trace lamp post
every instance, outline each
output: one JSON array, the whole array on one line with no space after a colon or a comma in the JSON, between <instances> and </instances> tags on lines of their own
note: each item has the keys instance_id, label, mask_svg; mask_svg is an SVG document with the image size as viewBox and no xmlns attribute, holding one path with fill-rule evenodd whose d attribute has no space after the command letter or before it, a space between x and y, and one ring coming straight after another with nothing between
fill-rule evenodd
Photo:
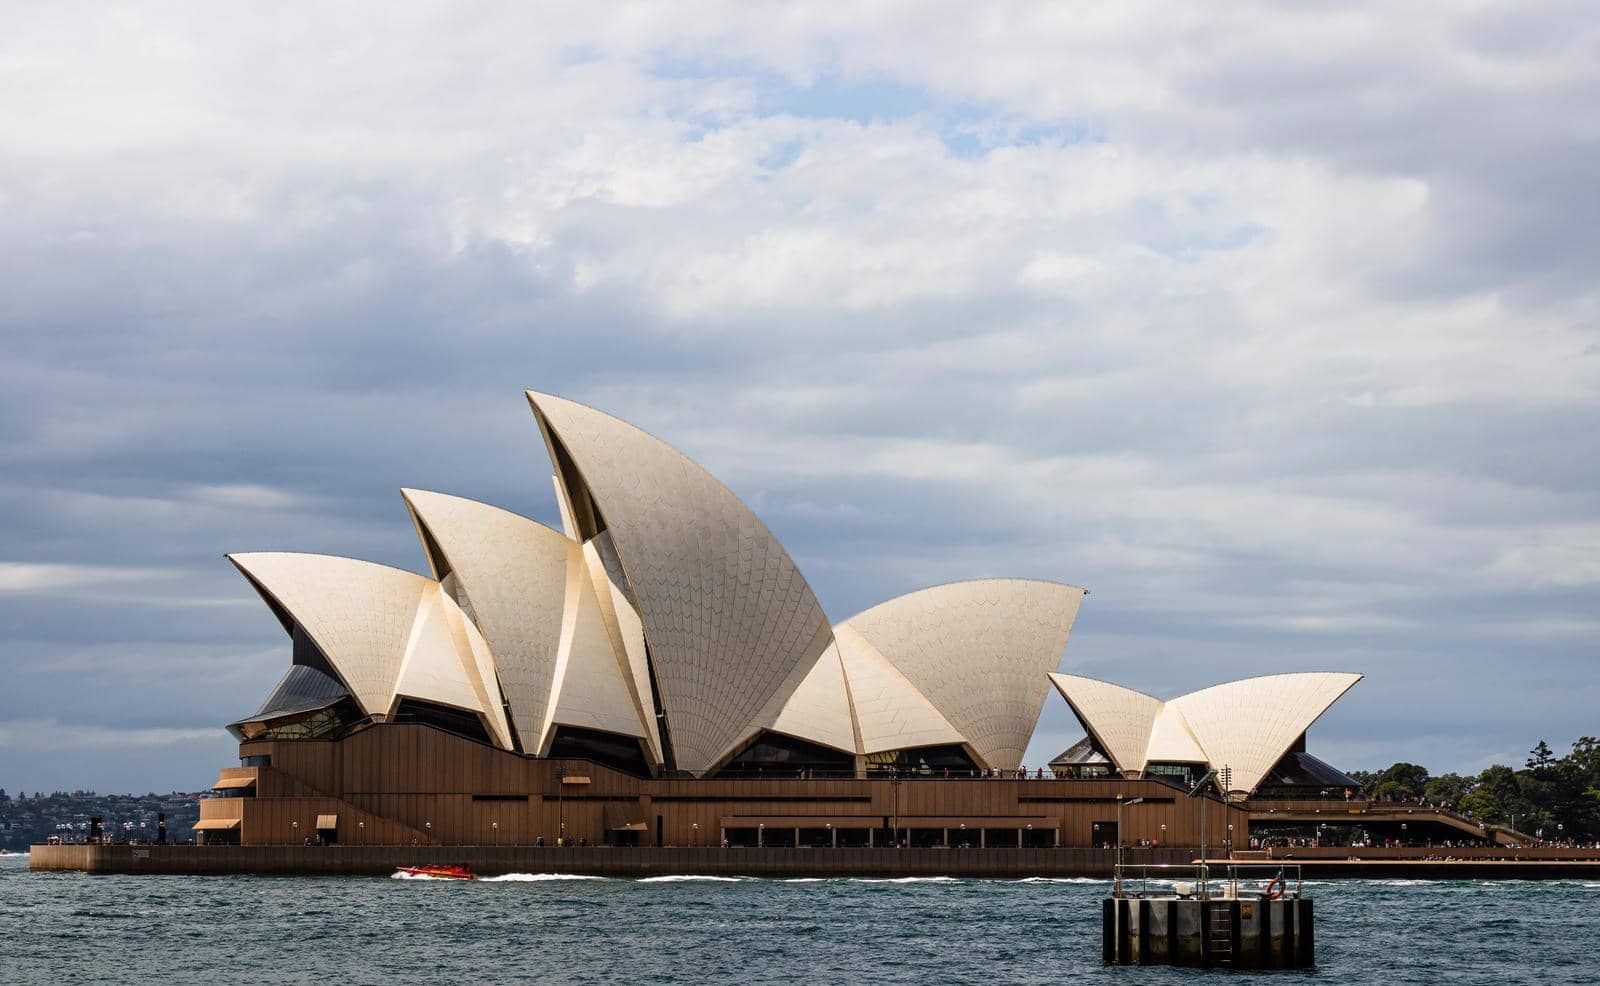
<instances>
[{"instance_id":1,"label":"lamp post","mask_svg":"<svg viewBox=\"0 0 1600 986\"><path fill-rule=\"evenodd\" d=\"M566 766L563 761L557 766L558 788L558 818L559 828L557 846L565 846L564 798L564 791L566 772Z\"/></svg>"},{"instance_id":2,"label":"lamp post","mask_svg":"<svg viewBox=\"0 0 1600 986\"><path fill-rule=\"evenodd\" d=\"M430 842L432 841L431 836L431 821L425 821L425 832Z\"/></svg>"},{"instance_id":3,"label":"lamp post","mask_svg":"<svg viewBox=\"0 0 1600 986\"><path fill-rule=\"evenodd\" d=\"M492 837L494 846L498 846L498 825L497 821L491 821Z\"/></svg>"},{"instance_id":4,"label":"lamp post","mask_svg":"<svg viewBox=\"0 0 1600 986\"><path fill-rule=\"evenodd\" d=\"M364 821L358 821L358 845L364 844Z\"/></svg>"},{"instance_id":5,"label":"lamp post","mask_svg":"<svg viewBox=\"0 0 1600 986\"><path fill-rule=\"evenodd\" d=\"M1160 835L1160 842L1165 845L1165 834L1167 827L1166 823L1161 823L1159 827Z\"/></svg>"},{"instance_id":6,"label":"lamp post","mask_svg":"<svg viewBox=\"0 0 1600 986\"><path fill-rule=\"evenodd\" d=\"M891 846L898 848L899 844L898 831L898 796L900 780L898 764L890 767L892 794L891 837Z\"/></svg>"},{"instance_id":7,"label":"lamp post","mask_svg":"<svg viewBox=\"0 0 1600 986\"><path fill-rule=\"evenodd\" d=\"M1401 824L1402 835L1401 840L1402 847L1406 846L1406 841L1407 823L1403 822Z\"/></svg>"},{"instance_id":8,"label":"lamp post","mask_svg":"<svg viewBox=\"0 0 1600 986\"><path fill-rule=\"evenodd\" d=\"M764 845L764 833L765 823L758 823L758 848L762 848Z\"/></svg>"},{"instance_id":9,"label":"lamp post","mask_svg":"<svg viewBox=\"0 0 1600 986\"><path fill-rule=\"evenodd\" d=\"M1228 834L1227 838L1226 853L1228 859L1232 860L1233 846L1233 834L1234 826L1231 822L1227 824L1227 830Z\"/></svg>"},{"instance_id":10,"label":"lamp post","mask_svg":"<svg viewBox=\"0 0 1600 986\"><path fill-rule=\"evenodd\" d=\"M961 844L961 848L966 848L967 846L965 835L966 826L964 822L959 824Z\"/></svg>"},{"instance_id":11,"label":"lamp post","mask_svg":"<svg viewBox=\"0 0 1600 986\"><path fill-rule=\"evenodd\" d=\"M298 821L296 820L291 822L292 830L292 840L295 844L299 842L298 831Z\"/></svg>"},{"instance_id":12,"label":"lamp post","mask_svg":"<svg viewBox=\"0 0 1600 986\"><path fill-rule=\"evenodd\" d=\"M830 848L836 848L836 837L831 822L825 823L825 827L828 833L829 845Z\"/></svg>"},{"instance_id":13,"label":"lamp post","mask_svg":"<svg viewBox=\"0 0 1600 986\"><path fill-rule=\"evenodd\" d=\"M1188 798L1201 797L1200 851L1201 867L1201 891L1200 896L1202 900L1209 899L1209 874L1205 863L1206 855L1206 820L1208 812L1207 800L1202 793L1206 787L1217 775L1217 769L1211 769L1206 772L1187 793Z\"/></svg>"},{"instance_id":14,"label":"lamp post","mask_svg":"<svg viewBox=\"0 0 1600 986\"><path fill-rule=\"evenodd\" d=\"M1122 844L1121 840L1122 822L1122 810L1125 805L1129 806L1142 803L1147 799L1140 797L1126 801L1119 795L1117 799L1117 821L1115 841L1114 868L1115 872L1114 889L1114 897L1122 897Z\"/></svg>"},{"instance_id":15,"label":"lamp post","mask_svg":"<svg viewBox=\"0 0 1600 986\"><path fill-rule=\"evenodd\" d=\"M693 835L693 846L698 848L698 834L700 826L699 826L698 822L692 823Z\"/></svg>"}]
</instances>

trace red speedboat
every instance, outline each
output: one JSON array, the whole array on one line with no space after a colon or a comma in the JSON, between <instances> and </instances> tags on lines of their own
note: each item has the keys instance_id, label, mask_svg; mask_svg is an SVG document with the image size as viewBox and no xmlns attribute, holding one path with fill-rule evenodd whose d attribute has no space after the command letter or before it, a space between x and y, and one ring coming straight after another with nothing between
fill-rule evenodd
<instances>
[{"instance_id":1,"label":"red speedboat","mask_svg":"<svg viewBox=\"0 0 1600 986\"><path fill-rule=\"evenodd\" d=\"M477 880L476 876L471 872L469 864L464 863L455 865L426 865L418 867L397 867L397 872L419 877L429 877L439 879L470 880Z\"/></svg>"}]
</instances>

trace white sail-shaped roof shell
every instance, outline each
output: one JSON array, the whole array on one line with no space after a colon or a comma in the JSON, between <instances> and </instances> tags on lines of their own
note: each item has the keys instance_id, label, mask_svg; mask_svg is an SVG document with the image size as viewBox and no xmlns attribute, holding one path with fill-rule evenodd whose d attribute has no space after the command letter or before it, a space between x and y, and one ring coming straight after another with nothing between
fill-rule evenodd
<instances>
[{"instance_id":1,"label":"white sail-shaped roof shell","mask_svg":"<svg viewBox=\"0 0 1600 986\"><path fill-rule=\"evenodd\" d=\"M925 696L895 666L858 632L846 623L836 629L837 649L852 700L860 744L858 753L869 754L922 747L965 744L965 738Z\"/></svg>"},{"instance_id":2,"label":"white sail-shaped roof shell","mask_svg":"<svg viewBox=\"0 0 1600 986\"><path fill-rule=\"evenodd\" d=\"M1079 676L1052 674L1050 679L1119 770L1126 773L1143 772L1151 763L1192 762L1229 770L1228 792L1252 792L1299 738L1340 697L1361 678L1360 674L1337 672L1302 672L1257 677L1214 686L1165 702L1136 691Z\"/></svg>"},{"instance_id":3,"label":"white sail-shaped roof shell","mask_svg":"<svg viewBox=\"0 0 1600 986\"><path fill-rule=\"evenodd\" d=\"M852 754L860 752L851 697L839 651L836 647L830 647L823 654L768 727L773 731Z\"/></svg>"},{"instance_id":4,"label":"white sail-shaped roof shell","mask_svg":"<svg viewBox=\"0 0 1600 986\"><path fill-rule=\"evenodd\" d=\"M1052 673L1048 677L1072 709L1082 725L1092 736L1119 771L1134 773L1142 770L1154 723L1163 706L1161 701L1138 691L1110 683L1075 675Z\"/></svg>"},{"instance_id":5,"label":"white sail-shaped roof shell","mask_svg":"<svg viewBox=\"0 0 1600 986\"><path fill-rule=\"evenodd\" d=\"M1229 790L1252 792L1296 741L1331 705L1362 678L1358 673L1307 672L1264 676L1226 683L1191 693L1166 703L1180 712L1213 766L1230 768Z\"/></svg>"},{"instance_id":6,"label":"white sail-shaped roof shell","mask_svg":"<svg viewBox=\"0 0 1600 986\"><path fill-rule=\"evenodd\" d=\"M642 709L623 678L626 660L609 631L582 546L562 534L522 516L474 500L426 491L404 490L404 494L437 576L447 568L467 597L473 620L487 641L524 750L535 754L547 751L557 726L568 725L646 738Z\"/></svg>"},{"instance_id":7,"label":"white sail-shaped roof shell","mask_svg":"<svg viewBox=\"0 0 1600 986\"><path fill-rule=\"evenodd\" d=\"M914 592L875 606L841 625L855 631L880 654L955 728L983 767L1017 769L1036 725L1049 688L1044 677L1058 665L1084 594L1081 588L1045 581L1010 579L989 579L952 583Z\"/></svg>"},{"instance_id":8,"label":"white sail-shaped roof shell","mask_svg":"<svg viewBox=\"0 0 1600 986\"><path fill-rule=\"evenodd\" d=\"M555 685L538 753L547 753L558 726L575 726L645 739L646 733L639 709L635 706L626 680L627 670L626 657L615 649L583 551L574 542L569 554L560 643L555 668Z\"/></svg>"},{"instance_id":9,"label":"white sail-shaped roof shell","mask_svg":"<svg viewBox=\"0 0 1600 986\"><path fill-rule=\"evenodd\" d=\"M334 669L366 715L389 716L402 696L448 704L482 716L490 735L503 746L510 746L509 733L499 707L499 688L483 680L484 663L463 634L460 639L453 628L464 616L434 580L392 567L352 559L312 554L268 552L232 554L228 557L272 604L305 630Z\"/></svg>"},{"instance_id":10,"label":"white sail-shaped roof shell","mask_svg":"<svg viewBox=\"0 0 1600 986\"><path fill-rule=\"evenodd\" d=\"M556 397L530 392L528 396L567 490L564 510L581 516L587 508L580 493L590 497L604 521L641 620L677 769L699 774L711 768L778 713L833 640L824 612L791 558L763 523L719 481L671 446L633 426L594 409ZM573 470L564 470L557 447L569 457Z\"/></svg>"}]
</instances>

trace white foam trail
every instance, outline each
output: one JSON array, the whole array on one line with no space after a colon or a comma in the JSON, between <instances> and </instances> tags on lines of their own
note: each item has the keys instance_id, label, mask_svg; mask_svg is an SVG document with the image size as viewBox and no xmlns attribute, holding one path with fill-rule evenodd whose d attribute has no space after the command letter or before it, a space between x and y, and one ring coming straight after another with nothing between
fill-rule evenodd
<instances>
[{"instance_id":1,"label":"white foam trail","mask_svg":"<svg viewBox=\"0 0 1600 986\"><path fill-rule=\"evenodd\" d=\"M790 883L805 883L824 882L826 878L788 878L779 882Z\"/></svg>"},{"instance_id":2,"label":"white foam trail","mask_svg":"<svg viewBox=\"0 0 1600 986\"><path fill-rule=\"evenodd\" d=\"M894 884L915 883L953 883L960 882L955 878L946 876L918 877L889 878L852 878L849 882L866 883L890 883Z\"/></svg>"},{"instance_id":3,"label":"white foam trail","mask_svg":"<svg viewBox=\"0 0 1600 986\"><path fill-rule=\"evenodd\" d=\"M511 873L488 877L480 877L478 882L538 882L561 881L601 881L609 879L603 876L557 873Z\"/></svg>"},{"instance_id":4,"label":"white foam trail","mask_svg":"<svg viewBox=\"0 0 1600 986\"><path fill-rule=\"evenodd\" d=\"M391 874L391 879L406 880L436 880L447 879L424 874L417 874L400 871Z\"/></svg>"},{"instance_id":5,"label":"white foam trail","mask_svg":"<svg viewBox=\"0 0 1600 986\"><path fill-rule=\"evenodd\" d=\"M638 882L642 883L665 882L709 881L714 882L742 882L743 878L737 877L702 875L667 875L653 877L641 878Z\"/></svg>"},{"instance_id":6,"label":"white foam trail","mask_svg":"<svg viewBox=\"0 0 1600 986\"><path fill-rule=\"evenodd\" d=\"M1040 877L1029 877L1016 880L1011 882L1027 884L1032 883L1055 883L1078 884L1104 884L1110 882L1104 879L1088 877L1060 878Z\"/></svg>"}]
</instances>

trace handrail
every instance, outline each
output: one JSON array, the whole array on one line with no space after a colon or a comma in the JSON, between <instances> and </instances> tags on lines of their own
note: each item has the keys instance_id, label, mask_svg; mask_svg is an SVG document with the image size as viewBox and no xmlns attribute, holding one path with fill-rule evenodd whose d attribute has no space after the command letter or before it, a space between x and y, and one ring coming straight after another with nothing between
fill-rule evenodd
<instances>
[{"instance_id":1,"label":"handrail","mask_svg":"<svg viewBox=\"0 0 1600 986\"><path fill-rule=\"evenodd\" d=\"M1212 884L1221 883L1221 899L1238 899L1240 881L1255 881L1269 885L1278 877L1283 877L1284 885L1281 897L1285 899L1300 899L1303 891L1303 877L1300 865L1287 863L1253 864L1229 863L1221 867L1223 874L1220 878L1212 876L1213 866L1203 862L1190 864L1115 864L1112 897L1137 899L1153 897L1190 897L1206 901L1213 898ZM1179 880L1185 874L1193 877L1192 888L1188 892L1180 891ZM1173 883L1171 887L1151 888L1151 880ZM1130 882L1138 885L1130 889Z\"/></svg>"}]
</instances>

